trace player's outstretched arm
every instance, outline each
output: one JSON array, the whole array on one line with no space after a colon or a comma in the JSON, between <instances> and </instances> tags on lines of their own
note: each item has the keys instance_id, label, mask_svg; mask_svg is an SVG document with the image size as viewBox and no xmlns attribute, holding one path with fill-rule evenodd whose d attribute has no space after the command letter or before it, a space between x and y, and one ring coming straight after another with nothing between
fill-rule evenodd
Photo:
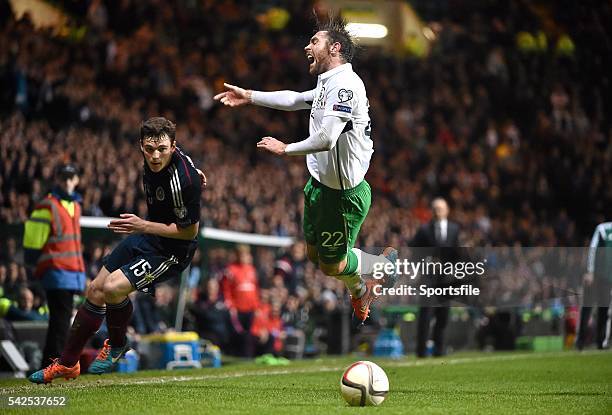
<instances>
[{"instance_id":1,"label":"player's outstretched arm","mask_svg":"<svg viewBox=\"0 0 612 415\"><path fill-rule=\"evenodd\" d=\"M141 233L152 234L168 238L186 240L193 240L197 235L199 227L199 222L183 227L178 227L175 223L167 224L149 221L143 219L133 214L120 214L120 218L112 220L107 227L114 232L120 234L128 234Z\"/></svg>"},{"instance_id":2,"label":"player's outstretched arm","mask_svg":"<svg viewBox=\"0 0 612 415\"><path fill-rule=\"evenodd\" d=\"M227 106L233 107L251 104L281 110L292 111L310 108L314 95L314 90L299 92L287 90L267 92L248 90L232 85L225 83L223 84L227 89L226 91L216 95L214 99Z\"/></svg>"},{"instance_id":3,"label":"player's outstretched arm","mask_svg":"<svg viewBox=\"0 0 612 415\"><path fill-rule=\"evenodd\" d=\"M296 143L286 144L272 137L264 137L257 143L257 147L275 154L280 155L284 154L289 155L305 155L330 150L336 145L337 141L345 126L348 121L335 116L324 116L322 127L315 133L306 139Z\"/></svg>"}]
</instances>

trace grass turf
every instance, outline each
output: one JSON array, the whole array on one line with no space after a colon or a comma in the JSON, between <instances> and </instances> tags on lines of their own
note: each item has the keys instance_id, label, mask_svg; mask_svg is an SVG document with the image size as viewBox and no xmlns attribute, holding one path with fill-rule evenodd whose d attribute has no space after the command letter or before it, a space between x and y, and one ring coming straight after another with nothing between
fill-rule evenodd
<instances>
[{"instance_id":1,"label":"grass turf","mask_svg":"<svg viewBox=\"0 0 612 415\"><path fill-rule=\"evenodd\" d=\"M590 352L479 354L463 354L435 360L415 360L411 358L397 361L369 358L385 368L390 380L390 393L382 406L371 408L353 408L346 406L339 393L339 380L344 368L359 358L329 358L296 362L284 367L263 367L248 363L237 363L217 369L166 371L146 371L133 374L113 374L100 377L88 375L73 381L56 380L52 385L32 385L26 380L0 380L0 413L73 413L114 415L147 413L168 415L200 413L213 414L236 413L262 414L365 413L394 414L462 414L495 413L520 414L612 413L612 352ZM8 396L67 396L67 406L60 408L8 408Z\"/></svg>"}]
</instances>

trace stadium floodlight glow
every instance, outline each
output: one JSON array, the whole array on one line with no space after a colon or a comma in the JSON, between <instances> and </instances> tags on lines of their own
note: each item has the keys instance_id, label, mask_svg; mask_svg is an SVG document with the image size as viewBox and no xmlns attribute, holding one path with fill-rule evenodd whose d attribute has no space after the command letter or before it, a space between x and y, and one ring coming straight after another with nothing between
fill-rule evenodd
<instances>
[{"instance_id":1,"label":"stadium floodlight glow","mask_svg":"<svg viewBox=\"0 0 612 415\"><path fill-rule=\"evenodd\" d=\"M347 26L347 30L354 36L360 38L371 38L378 39L385 38L388 33L387 27L381 24L365 23L349 23Z\"/></svg>"}]
</instances>

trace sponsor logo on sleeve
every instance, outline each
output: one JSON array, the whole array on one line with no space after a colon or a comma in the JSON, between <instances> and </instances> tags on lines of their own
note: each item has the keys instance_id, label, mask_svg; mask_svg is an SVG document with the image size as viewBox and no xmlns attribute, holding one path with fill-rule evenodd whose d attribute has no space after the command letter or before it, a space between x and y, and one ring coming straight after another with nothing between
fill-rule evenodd
<instances>
[{"instance_id":1,"label":"sponsor logo on sleeve","mask_svg":"<svg viewBox=\"0 0 612 415\"><path fill-rule=\"evenodd\" d=\"M348 106L336 104L333 106L333 110L338 112L342 112L350 114L352 112L352 108Z\"/></svg>"}]
</instances>

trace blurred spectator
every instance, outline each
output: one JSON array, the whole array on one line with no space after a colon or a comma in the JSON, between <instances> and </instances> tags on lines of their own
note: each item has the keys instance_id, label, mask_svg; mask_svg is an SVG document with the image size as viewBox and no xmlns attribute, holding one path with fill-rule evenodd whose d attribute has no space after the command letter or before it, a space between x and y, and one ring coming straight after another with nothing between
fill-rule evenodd
<instances>
[{"instance_id":1,"label":"blurred spectator","mask_svg":"<svg viewBox=\"0 0 612 415\"><path fill-rule=\"evenodd\" d=\"M210 278L206 283L206 288L199 300L190 306L189 310L195 318L195 329L199 334L201 338L209 340L219 347L223 350L227 350L230 343L231 329L230 315L227 307L220 295L220 288L219 283L216 279Z\"/></svg>"},{"instance_id":2,"label":"blurred spectator","mask_svg":"<svg viewBox=\"0 0 612 415\"><path fill-rule=\"evenodd\" d=\"M138 292L134 295L133 302L134 308L131 320L130 325L137 334L145 334L158 333L163 331L161 320L156 304L155 299L151 295Z\"/></svg>"},{"instance_id":3,"label":"blurred spectator","mask_svg":"<svg viewBox=\"0 0 612 415\"><path fill-rule=\"evenodd\" d=\"M165 283L156 285L154 295L142 293L133 293L130 298L133 300L134 309L130 324L136 334L141 334L162 333L172 329L175 325L176 307L176 289Z\"/></svg>"},{"instance_id":4,"label":"blurred spectator","mask_svg":"<svg viewBox=\"0 0 612 415\"><path fill-rule=\"evenodd\" d=\"M176 318L177 288L165 283L163 283L156 286L154 294L155 304L155 308L159 317L158 318L158 330L156 331L163 332L174 329Z\"/></svg>"},{"instance_id":5,"label":"blurred spectator","mask_svg":"<svg viewBox=\"0 0 612 415\"><path fill-rule=\"evenodd\" d=\"M198 287L201 281L201 253L200 249L196 249L190 266L187 281L188 286L190 295L189 296L189 301L194 302L197 300L198 294Z\"/></svg>"},{"instance_id":6,"label":"blurred spectator","mask_svg":"<svg viewBox=\"0 0 612 415\"><path fill-rule=\"evenodd\" d=\"M270 309L259 309L255 314L254 320L251 329L251 333L255 340L255 355L267 354L269 353L280 354L282 350L285 333L281 316L281 302L276 300L271 303Z\"/></svg>"},{"instance_id":7,"label":"blurred spectator","mask_svg":"<svg viewBox=\"0 0 612 415\"><path fill-rule=\"evenodd\" d=\"M284 308L281 314L281 318L283 322L284 327L289 330L306 330L309 318L308 312L301 303L299 297L291 295L287 300Z\"/></svg>"},{"instance_id":8,"label":"blurred spectator","mask_svg":"<svg viewBox=\"0 0 612 415\"><path fill-rule=\"evenodd\" d=\"M27 285L27 279L26 275L25 268L17 263L18 262L11 261L6 268L6 277L4 281L4 285L3 289L5 297L13 299L17 299L19 295L20 288ZM0 268L0 274L2 274L2 270Z\"/></svg>"},{"instance_id":9,"label":"blurred spectator","mask_svg":"<svg viewBox=\"0 0 612 415\"><path fill-rule=\"evenodd\" d=\"M22 287L19 291L19 296L16 305L10 303L10 300L4 298L0 299L1 304L0 309L3 313L0 317L2 317L12 321L34 321L47 320L47 315L34 307L35 301L34 295L30 289L26 287Z\"/></svg>"},{"instance_id":10,"label":"blurred spectator","mask_svg":"<svg viewBox=\"0 0 612 415\"><path fill-rule=\"evenodd\" d=\"M258 281L255 268L252 263L253 259L250 252L250 247L246 245L239 245L235 250L235 260L228 265L224 274L221 284L224 301L230 313L235 338L232 344L237 348L236 353L240 355L249 357L253 356L254 350L253 340L251 336L251 329L256 310L260 306Z\"/></svg>"}]
</instances>

